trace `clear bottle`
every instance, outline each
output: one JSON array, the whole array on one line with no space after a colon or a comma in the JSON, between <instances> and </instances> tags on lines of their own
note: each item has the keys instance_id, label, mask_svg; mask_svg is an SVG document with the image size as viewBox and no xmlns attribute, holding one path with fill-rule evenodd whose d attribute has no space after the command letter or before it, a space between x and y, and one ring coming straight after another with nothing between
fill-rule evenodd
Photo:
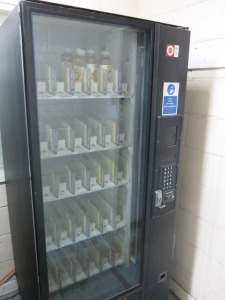
<instances>
[{"instance_id":1,"label":"clear bottle","mask_svg":"<svg viewBox=\"0 0 225 300\"><path fill-rule=\"evenodd\" d=\"M61 59L62 65L66 65L71 66L72 64L72 49L70 48L65 48L64 52L61 57Z\"/></svg>"},{"instance_id":2,"label":"clear bottle","mask_svg":"<svg viewBox=\"0 0 225 300\"><path fill-rule=\"evenodd\" d=\"M108 51L103 51L102 50L101 55L99 63L101 69L106 71L106 76L107 74L106 78L108 84L109 83L111 82L111 64L112 60L111 62L110 52Z\"/></svg>"},{"instance_id":3,"label":"clear bottle","mask_svg":"<svg viewBox=\"0 0 225 300\"><path fill-rule=\"evenodd\" d=\"M95 51L93 50L87 50L86 53L86 61L88 73L90 76L91 82L97 82L96 74L97 68L97 60L95 55Z\"/></svg>"},{"instance_id":4,"label":"clear bottle","mask_svg":"<svg viewBox=\"0 0 225 300\"><path fill-rule=\"evenodd\" d=\"M74 77L74 81L75 83L79 83L82 82L83 75L85 64L86 66L85 50L78 48L73 52L73 65Z\"/></svg>"},{"instance_id":5,"label":"clear bottle","mask_svg":"<svg viewBox=\"0 0 225 300\"><path fill-rule=\"evenodd\" d=\"M107 84L111 82L111 63L110 52L108 51L103 51L102 50L101 55L99 62L99 74L98 76L99 92L106 94L107 92Z\"/></svg>"},{"instance_id":6,"label":"clear bottle","mask_svg":"<svg viewBox=\"0 0 225 300\"><path fill-rule=\"evenodd\" d=\"M64 81L65 87L65 91L73 94L74 90L73 70L73 62L72 49L70 48L65 48L64 52L61 57L61 61L62 77L62 81Z\"/></svg>"}]
</instances>

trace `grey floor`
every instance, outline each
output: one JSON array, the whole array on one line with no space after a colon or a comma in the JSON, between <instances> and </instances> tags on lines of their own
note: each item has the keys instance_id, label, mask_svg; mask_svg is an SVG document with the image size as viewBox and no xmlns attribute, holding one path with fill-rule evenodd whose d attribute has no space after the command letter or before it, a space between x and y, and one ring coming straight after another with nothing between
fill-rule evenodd
<instances>
[{"instance_id":1,"label":"grey floor","mask_svg":"<svg viewBox=\"0 0 225 300\"><path fill-rule=\"evenodd\" d=\"M168 300L179 300L178 296L177 298L176 296L177 295L175 295L171 292L170 291Z\"/></svg>"},{"instance_id":2,"label":"grey floor","mask_svg":"<svg viewBox=\"0 0 225 300\"><path fill-rule=\"evenodd\" d=\"M9 294L8 295L3 297L3 296L1 297L0 295L0 300L8 300L6 299L15 300L22 300L20 295L16 292ZM170 292L168 300L180 300L171 292Z\"/></svg>"}]
</instances>

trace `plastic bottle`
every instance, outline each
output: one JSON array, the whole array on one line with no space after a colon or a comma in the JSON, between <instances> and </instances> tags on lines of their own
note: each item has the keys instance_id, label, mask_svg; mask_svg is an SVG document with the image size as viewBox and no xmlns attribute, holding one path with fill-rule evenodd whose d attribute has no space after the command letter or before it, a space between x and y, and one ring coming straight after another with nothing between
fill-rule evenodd
<instances>
[{"instance_id":1,"label":"plastic bottle","mask_svg":"<svg viewBox=\"0 0 225 300\"><path fill-rule=\"evenodd\" d=\"M111 63L110 52L108 51L103 51L102 50L100 59L99 64L101 69L106 70L107 74L107 77L106 78L108 83L111 82Z\"/></svg>"},{"instance_id":2,"label":"plastic bottle","mask_svg":"<svg viewBox=\"0 0 225 300\"><path fill-rule=\"evenodd\" d=\"M97 92L97 85L98 87L97 80L97 61L94 50L87 50L86 53L86 59L87 77L87 90L88 94L91 94L92 91Z\"/></svg>"},{"instance_id":3,"label":"plastic bottle","mask_svg":"<svg viewBox=\"0 0 225 300\"><path fill-rule=\"evenodd\" d=\"M99 91L105 93L107 93L107 83L110 83L111 81L111 63L110 52L108 51L103 51L102 50L101 55L99 62L99 83Z\"/></svg>"},{"instance_id":4,"label":"plastic bottle","mask_svg":"<svg viewBox=\"0 0 225 300\"><path fill-rule=\"evenodd\" d=\"M96 74L97 68L97 60L95 55L95 51L93 50L87 50L86 53L86 60L87 68L88 72L90 75L91 82L97 82Z\"/></svg>"},{"instance_id":5,"label":"plastic bottle","mask_svg":"<svg viewBox=\"0 0 225 300\"><path fill-rule=\"evenodd\" d=\"M61 57L62 75L62 80L64 81L65 85L65 91L69 93L73 93L74 92L74 88L73 71L73 64L72 49L70 48L65 48L64 52Z\"/></svg>"},{"instance_id":6,"label":"plastic bottle","mask_svg":"<svg viewBox=\"0 0 225 300\"><path fill-rule=\"evenodd\" d=\"M78 83L82 82L83 73L86 62L85 54L85 50L78 48L77 48L73 54L73 64L74 76L74 80L75 84Z\"/></svg>"},{"instance_id":7,"label":"plastic bottle","mask_svg":"<svg viewBox=\"0 0 225 300\"><path fill-rule=\"evenodd\" d=\"M66 65L68 66L72 65L72 49L70 48L65 48L64 52L61 57L61 59L62 65Z\"/></svg>"}]
</instances>

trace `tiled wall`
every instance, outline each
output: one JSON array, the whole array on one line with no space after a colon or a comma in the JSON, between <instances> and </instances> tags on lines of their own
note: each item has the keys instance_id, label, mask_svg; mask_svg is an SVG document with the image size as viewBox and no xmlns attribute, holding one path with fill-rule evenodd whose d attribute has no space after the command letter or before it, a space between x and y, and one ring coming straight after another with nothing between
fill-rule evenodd
<instances>
[{"instance_id":1,"label":"tiled wall","mask_svg":"<svg viewBox=\"0 0 225 300\"><path fill-rule=\"evenodd\" d=\"M225 216L225 117L223 112L225 108L224 94L225 90L225 69L215 70L190 71L187 88L187 95L185 113L185 124L182 151L180 178L180 200L177 208L176 231L176 240L174 257L172 271L172 278L194 297L197 300L210 300L225 299Z\"/></svg>"},{"instance_id":2,"label":"tiled wall","mask_svg":"<svg viewBox=\"0 0 225 300\"><path fill-rule=\"evenodd\" d=\"M11 237L9 221L6 192L5 188L5 184L1 184L0 187L0 279L1 279L10 271L14 268L13 254L11 241Z\"/></svg>"}]
</instances>

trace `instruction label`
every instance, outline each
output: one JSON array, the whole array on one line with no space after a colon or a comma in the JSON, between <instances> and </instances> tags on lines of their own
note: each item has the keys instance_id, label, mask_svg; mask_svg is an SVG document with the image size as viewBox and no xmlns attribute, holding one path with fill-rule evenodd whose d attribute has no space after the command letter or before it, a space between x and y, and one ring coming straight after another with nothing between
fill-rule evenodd
<instances>
[{"instance_id":1,"label":"instruction label","mask_svg":"<svg viewBox=\"0 0 225 300\"><path fill-rule=\"evenodd\" d=\"M178 102L179 89L180 83L174 82L164 82L163 93L163 100L162 111L162 115L175 115L177 114Z\"/></svg>"},{"instance_id":2,"label":"instruction label","mask_svg":"<svg viewBox=\"0 0 225 300\"><path fill-rule=\"evenodd\" d=\"M179 56L179 45L166 44L166 56L170 57L174 57L178 58Z\"/></svg>"}]
</instances>

